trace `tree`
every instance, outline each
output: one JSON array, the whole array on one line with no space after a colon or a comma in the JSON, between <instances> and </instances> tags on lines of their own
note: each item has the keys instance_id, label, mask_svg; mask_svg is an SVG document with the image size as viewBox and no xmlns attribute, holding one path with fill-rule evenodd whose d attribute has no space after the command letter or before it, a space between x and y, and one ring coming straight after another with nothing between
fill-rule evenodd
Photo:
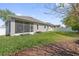
<instances>
[{"instance_id":1,"label":"tree","mask_svg":"<svg viewBox=\"0 0 79 59\"><path fill-rule=\"evenodd\" d=\"M8 16L14 15L16 14L7 9L0 9L0 18L4 21L8 20L9 19L11 18Z\"/></svg>"},{"instance_id":2,"label":"tree","mask_svg":"<svg viewBox=\"0 0 79 59\"><path fill-rule=\"evenodd\" d=\"M66 5L68 4L66 4L60 3L58 7L53 10L54 9L50 8L48 9L58 13L63 14L64 14L63 23L64 24L68 27L70 27L74 30L78 31L79 33L79 3L74 3ZM61 7L62 7L62 8L61 9Z\"/></svg>"},{"instance_id":3,"label":"tree","mask_svg":"<svg viewBox=\"0 0 79 59\"><path fill-rule=\"evenodd\" d=\"M71 4L72 7L70 12L68 12L68 15L64 18L63 23L67 26L72 28L72 30L75 30L79 32L79 4L77 3L75 4Z\"/></svg>"},{"instance_id":4,"label":"tree","mask_svg":"<svg viewBox=\"0 0 79 59\"><path fill-rule=\"evenodd\" d=\"M79 32L79 18L76 16L71 15L69 16L65 18L64 18L63 22L67 27L71 27L73 31L74 30L75 30Z\"/></svg>"}]
</instances>

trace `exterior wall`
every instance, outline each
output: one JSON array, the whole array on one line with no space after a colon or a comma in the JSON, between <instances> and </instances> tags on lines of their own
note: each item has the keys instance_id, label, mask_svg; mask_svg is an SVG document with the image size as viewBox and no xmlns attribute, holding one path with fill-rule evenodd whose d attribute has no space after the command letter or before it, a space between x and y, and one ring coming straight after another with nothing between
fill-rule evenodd
<instances>
[{"instance_id":1,"label":"exterior wall","mask_svg":"<svg viewBox=\"0 0 79 59\"><path fill-rule=\"evenodd\" d=\"M15 19L11 19L13 20L10 20L6 22L6 35L11 35L11 37L14 33L15 35Z\"/></svg>"},{"instance_id":2,"label":"exterior wall","mask_svg":"<svg viewBox=\"0 0 79 59\"><path fill-rule=\"evenodd\" d=\"M45 30L43 25L37 24L34 24L33 27L33 31L36 32L44 32ZM37 30L37 25L38 25L38 29Z\"/></svg>"},{"instance_id":3,"label":"exterior wall","mask_svg":"<svg viewBox=\"0 0 79 59\"><path fill-rule=\"evenodd\" d=\"M39 23L37 31L44 32L45 32L47 28L44 28L45 25L40 25Z\"/></svg>"},{"instance_id":4,"label":"exterior wall","mask_svg":"<svg viewBox=\"0 0 79 59\"><path fill-rule=\"evenodd\" d=\"M10 23L10 35L16 34L15 33L15 19L12 19Z\"/></svg>"},{"instance_id":5,"label":"exterior wall","mask_svg":"<svg viewBox=\"0 0 79 59\"><path fill-rule=\"evenodd\" d=\"M35 24L33 24L33 32L37 32L37 25Z\"/></svg>"},{"instance_id":6,"label":"exterior wall","mask_svg":"<svg viewBox=\"0 0 79 59\"><path fill-rule=\"evenodd\" d=\"M10 35L10 21L7 21L6 24L6 35Z\"/></svg>"},{"instance_id":7,"label":"exterior wall","mask_svg":"<svg viewBox=\"0 0 79 59\"><path fill-rule=\"evenodd\" d=\"M34 26L33 29L34 27L34 32L42 32L53 31L53 28L49 26L43 25L38 24L38 30L37 28L37 24L32 25ZM47 27L44 27L45 26Z\"/></svg>"}]
</instances>

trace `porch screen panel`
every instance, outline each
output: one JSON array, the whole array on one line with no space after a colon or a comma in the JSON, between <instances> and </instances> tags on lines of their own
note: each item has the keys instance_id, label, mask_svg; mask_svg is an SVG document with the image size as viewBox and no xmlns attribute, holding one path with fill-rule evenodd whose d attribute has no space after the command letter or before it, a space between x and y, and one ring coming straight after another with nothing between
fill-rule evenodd
<instances>
[{"instance_id":1,"label":"porch screen panel","mask_svg":"<svg viewBox=\"0 0 79 59\"><path fill-rule=\"evenodd\" d=\"M30 32L30 31L31 27L30 29L30 24L24 24L24 32Z\"/></svg>"},{"instance_id":2,"label":"porch screen panel","mask_svg":"<svg viewBox=\"0 0 79 59\"><path fill-rule=\"evenodd\" d=\"M16 22L15 25L15 33L22 33L23 31L23 23L20 23Z\"/></svg>"},{"instance_id":3,"label":"porch screen panel","mask_svg":"<svg viewBox=\"0 0 79 59\"><path fill-rule=\"evenodd\" d=\"M31 32L33 32L33 25L31 25Z\"/></svg>"}]
</instances>

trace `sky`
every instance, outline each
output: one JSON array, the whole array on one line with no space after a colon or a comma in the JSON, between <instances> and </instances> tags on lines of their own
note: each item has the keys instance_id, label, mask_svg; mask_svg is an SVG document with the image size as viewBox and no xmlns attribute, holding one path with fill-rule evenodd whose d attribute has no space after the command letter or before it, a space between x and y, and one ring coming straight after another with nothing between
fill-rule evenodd
<instances>
[{"instance_id":1,"label":"sky","mask_svg":"<svg viewBox=\"0 0 79 59\"><path fill-rule=\"evenodd\" d=\"M45 12L49 12L49 10L47 8L48 4L44 3L0 3L0 9L6 9L6 8L18 15L30 16L43 21L53 23L51 24L59 25L63 25L61 21L63 19L61 18L60 18L58 13L55 13L51 15L49 14L45 14ZM0 26L4 24L4 23L0 18ZM54 4L51 4L53 9L54 7L55 9L56 5L55 2Z\"/></svg>"}]
</instances>

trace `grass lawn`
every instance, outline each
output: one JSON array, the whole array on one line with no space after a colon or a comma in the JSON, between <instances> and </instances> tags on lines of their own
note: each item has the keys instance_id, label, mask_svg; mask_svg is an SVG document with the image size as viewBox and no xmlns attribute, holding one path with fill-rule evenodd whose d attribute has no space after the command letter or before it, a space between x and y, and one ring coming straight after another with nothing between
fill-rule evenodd
<instances>
[{"instance_id":1,"label":"grass lawn","mask_svg":"<svg viewBox=\"0 0 79 59\"><path fill-rule=\"evenodd\" d=\"M73 33L75 34L70 33L66 33L60 32L62 33L58 32L47 32L43 33L39 33L32 35L16 36L0 36L0 55L9 55L10 53L17 52L17 51L22 50L26 48L32 48L32 47L41 45L45 44L54 43L61 40L68 39L73 39L74 37L72 36L77 34Z\"/></svg>"}]
</instances>

